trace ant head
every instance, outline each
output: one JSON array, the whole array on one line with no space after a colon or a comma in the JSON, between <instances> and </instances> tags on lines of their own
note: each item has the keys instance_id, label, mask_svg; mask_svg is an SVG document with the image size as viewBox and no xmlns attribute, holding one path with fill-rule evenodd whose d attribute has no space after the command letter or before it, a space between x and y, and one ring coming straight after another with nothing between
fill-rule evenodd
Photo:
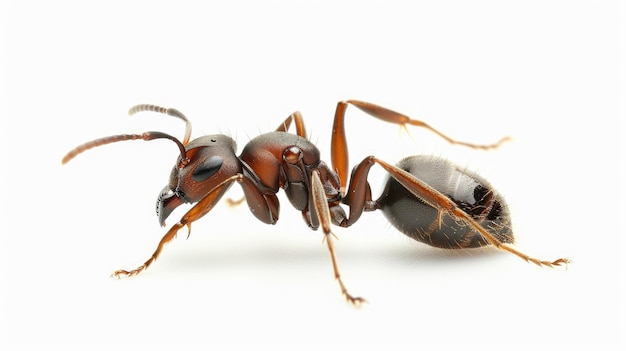
<instances>
[{"instance_id":1,"label":"ant head","mask_svg":"<svg viewBox=\"0 0 626 351\"><path fill-rule=\"evenodd\" d=\"M236 142L231 138L224 135L210 135L197 138L186 145L185 156L179 156L176 163L171 172L169 182L159 194L156 204L156 210L161 226L165 225L165 220L175 208L184 203L194 203L209 195L220 183L232 176L242 172L241 163L236 155ZM222 190L221 196L226 189Z\"/></svg>"}]
</instances>

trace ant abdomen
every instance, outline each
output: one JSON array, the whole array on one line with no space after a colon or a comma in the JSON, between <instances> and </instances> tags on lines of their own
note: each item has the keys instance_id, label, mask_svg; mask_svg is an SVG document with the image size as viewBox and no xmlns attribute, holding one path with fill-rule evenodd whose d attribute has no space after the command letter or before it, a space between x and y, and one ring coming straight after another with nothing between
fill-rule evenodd
<instances>
[{"instance_id":1,"label":"ant abdomen","mask_svg":"<svg viewBox=\"0 0 626 351\"><path fill-rule=\"evenodd\" d=\"M509 210L503 199L484 178L445 159L424 155L408 157L400 161L396 166L410 173L450 199L463 211L467 213L479 224L502 242L510 244L514 241ZM382 194L376 202L390 223L401 232L418 241L435 247L451 249L462 248L473 248L488 245L488 241L461 219L456 219L424 202L400 184L393 177L388 177Z\"/></svg>"}]
</instances>

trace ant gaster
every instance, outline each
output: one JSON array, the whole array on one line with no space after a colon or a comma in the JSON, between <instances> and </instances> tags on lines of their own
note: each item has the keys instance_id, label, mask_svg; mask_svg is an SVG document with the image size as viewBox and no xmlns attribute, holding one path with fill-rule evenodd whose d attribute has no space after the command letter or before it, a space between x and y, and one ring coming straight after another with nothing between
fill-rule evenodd
<instances>
[{"instance_id":1,"label":"ant gaster","mask_svg":"<svg viewBox=\"0 0 626 351\"><path fill-rule=\"evenodd\" d=\"M70 151L62 160L63 165L80 153L94 147L125 140L140 140L169 139L177 145L180 154L171 172L169 181L158 197L156 205L157 215L162 226L172 211L183 203L196 203L166 233L150 258L136 269L114 271L113 276L134 276L148 268L158 257L166 244L174 238L179 230L206 215L235 182L241 186L249 208L256 218L267 224L275 224L279 217L278 190L284 190L293 207L300 211L306 224L313 230L322 229L329 252L335 277L345 298L353 304L361 304L365 299L351 295L342 281L336 258L331 224L347 228L359 219L363 212L381 210L393 226L406 235L425 244L446 249L469 248L491 245L538 265L551 267L569 264L569 260L564 258L548 261L533 258L511 247L514 240L508 208L504 200L485 179L446 160L434 157L417 156L407 157L394 166L374 156L369 156L355 166L348 181L349 158L344 122L346 108L351 105L378 119L403 126L412 125L430 130L450 143L478 149L491 149L500 145L507 137L492 145L478 145L454 140L423 122L368 102L350 100L339 102L336 109L332 133L331 150L332 168L321 160L318 148L307 139L303 118L299 112L292 113L275 131L259 135L248 142L240 155L236 156L236 142L226 135L207 135L190 141L192 123L176 109L143 104L130 109L129 114L145 111L158 112L179 118L187 124L183 141L162 132L150 132L110 136L87 142ZM389 174L384 190L378 199L373 200L368 179L370 168L376 163ZM293 121L297 134L286 132ZM348 206L347 214L342 205Z\"/></svg>"}]
</instances>

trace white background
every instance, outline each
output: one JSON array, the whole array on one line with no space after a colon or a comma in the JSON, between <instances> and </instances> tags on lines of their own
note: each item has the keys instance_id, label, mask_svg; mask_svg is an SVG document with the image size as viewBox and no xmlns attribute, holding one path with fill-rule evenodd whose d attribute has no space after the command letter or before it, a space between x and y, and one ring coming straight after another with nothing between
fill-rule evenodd
<instances>
[{"instance_id":1,"label":"white background","mask_svg":"<svg viewBox=\"0 0 626 351\"><path fill-rule=\"evenodd\" d=\"M162 346L237 347L288 346L292 349L361 347L401 343L410 349L464 348L555 349L586 345L615 350L624 338L624 190L623 114L618 115L620 35L617 1L475 1L247 2L135 1L90 3L79 1L33 2L8 2L2 7L4 65L2 123L2 298L0 341L14 349L63 345L95 349L133 349ZM183 125L172 118L149 114L126 117L127 108L141 102L179 108L194 122L194 136L222 132L236 137L241 148L249 138L274 128L292 111L302 110L312 139L328 162L332 117L337 100L354 98L374 102L426 121L458 139L487 144L509 134L515 139L495 151L483 152L454 147L421 130L412 129L410 137L351 108L348 113L352 161L372 153L392 162L411 154L441 155L486 176L509 200L520 250L544 259L572 258L569 270L539 268L492 249L467 252L445 252L416 243L395 231L379 213L367 214L350 229L336 229L338 261L349 290L371 302L356 310L341 299L321 233L310 231L285 199L278 225L268 226L256 221L244 205L233 210L222 204L195 225L189 240L183 232L144 275L119 281L107 278L114 269L135 267L148 257L165 231L154 217L154 200L165 183L178 151L170 141L126 142L90 151L61 167L63 153L84 141L113 134L160 130L182 137ZM382 172L376 168L371 182L375 193L380 190ZM181 208L168 220L170 225L183 213ZM235 187L229 195L235 198L241 194Z\"/></svg>"}]
</instances>

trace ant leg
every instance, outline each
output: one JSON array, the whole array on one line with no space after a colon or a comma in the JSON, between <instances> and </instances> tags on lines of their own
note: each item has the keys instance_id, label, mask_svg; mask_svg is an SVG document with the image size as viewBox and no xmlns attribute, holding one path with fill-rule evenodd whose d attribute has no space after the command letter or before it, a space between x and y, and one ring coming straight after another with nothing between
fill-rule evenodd
<instances>
[{"instance_id":1,"label":"ant leg","mask_svg":"<svg viewBox=\"0 0 626 351\"><path fill-rule=\"evenodd\" d=\"M245 196L242 196L242 197L236 200L231 198L228 198L225 200L228 206L233 207L234 207L238 206L244 202L245 198Z\"/></svg>"},{"instance_id":2,"label":"ant leg","mask_svg":"<svg viewBox=\"0 0 626 351\"><path fill-rule=\"evenodd\" d=\"M412 119L409 117L391 110L371 103L355 100L347 100L338 104L345 104L346 106L343 110L345 111L348 103L358 108L364 112L372 116L387 122L401 125L405 130L407 124L425 128L436 134L451 144L456 144L478 149L489 149L496 148L505 141L509 140L509 137L504 137L494 144L486 145L475 144L456 140L451 138L422 121Z\"/></svg>"},{"instance_id":3,"label":"ant leg","mask_svg":"<svg viewBox=\"0 0 626 351\"><path fill-rule=\"evenodd\" d=\"M492 245L499 249L510 252L528 262L532 262L539 266L545 266L550 267L566 265L571 261L566 258L562 258L552 261L541 260L536 258L531 257L513 248L507 244L501 241L475 221L470 215L462 210L450 199L411 174L397 167L391 165L373 156L370 156L362 162L370 164L377 163L383 168L396 180L414 195L418 197L426 203L435 208L441 213L445 212L455 219L463 221L482 236L486 240Z\"/></svg>"},{"instance_id":4,"label":"ant leg","mask_svg":"<svg viewBox=\"0 0 626 351\"><path fill-rule=\"evenodd\" d=\"M177 232L186 225L190 233L192 223L210 212L215 205L229 188L232 183L236 181L240 183L244 191L246 199L252 208L256 209L253 213L257 219L269 224L274 224L278 218L278 201L275 195L271 194L263 194L255 183L241 174L236 174L224 180L214 188L202 199L187 212L164 236L159 243L156 250L148 260L138 267L130 271L124 270L117 270L111 275L116 277L137 275L147 269L158 257L166 244L176 237Z\"/></svg>"},{"instance_id":5,"label":"ant leg","mask_svg":"<svg viewBox=\"0 0 626 351\"><path fill-rule=\"evenodd\" d=\"M301 113L298 111L296 111L293 113L282 122L276 130L282 132L287 132L290 126L292 121L295 121L296 134L304 138L307 138L307 136L304 124L304 120Z\"/></svg>"},{"instance_id":6,"label":"ant leg","mask_svg":"<svg viewBox=\"0 0 626 351\"><path fill-rule=\"evenodd\" d=\"M165 245L174 238L175 238L178 231L186 224L182 224L182 219L181 222L176 223L165 235L161 240L158 245L156 250L148 260L138 267L134 269L129 271L125 270L117 270L112 273L111 277L115 277L120 278L123 276L134 276L139 274L145 270L157 259ZM190 231L190 225L189 228Z\"/></svg>"},{"instance_id":7,"label":"ant leg","mask_svg":"<svg viewBox=\"0 0 626 351\"><path fill-rule=\"evenodd\" d=\"M190 234L191 227L191 223L199 219L209 212L219 200L232 183L234 181L239 181L243 178L243 174L237 174L226 179L212 190L201 200L194 206L174 225L173 225L163 237L151 257L140 266L130 271L124 270L117 270L111 275L117 277L138 275L149 267L159 256L166 244L175 238L178 231L187 225Z\"/></svg>"},{"instance_id":8,"label":"ant leg","mask_svg":"<svg viewBox=\"0 0 626 351\"><path fill-rule=\"evenodd\" d=\"M263 187L260 184L248 177L243 176L238 180L243 190L244 194L240 199L234 200L229 198L225 200L229 206L238 206L246 200L250 209L254 208L255 210L251 211L256 218L266 224L274 224L278 221L280 207L278 198L275 193L259 190Z\"/></svg>"},{"instance_id":9,"label":"ant leg","mask_svg":"<svg viewBox=\"0 0 626 351\"><path fill-rule=\"evenodd\" d=\"M337 106L334 118L331 146L331 159L334 169L336 169L342 184L347 184L348 170L349 165L348 158L348 151L344 120L348 105L352 105L371 116L387 122L397 124L406 129L406 125L410 125L425 128L436 134L451 144L457 144L476 149L491 149L496 148L504 142L511 138L505 137L493 144L485 145L475 144L456 140L451 138L424 122L419 120L414 120L407 116L380 106L371 103L355 100L340 101ZM341 189L343 194L345 189Z\"/></svg>"},{"instance_id":10,"label":"ant leg","mask_svg":"<svg viewBox=\"0 0 626 351\"><path fill-rule=\"evenodd\" d=\"M334 243L333 239L334 235L331 230L331 217L326 196L318 171L313 171L311 181L312 199L313 205L311 209L311 216L316 215L319 220L322 229L324 233L324 239L327 245L331 258L335 278L340 286L341 292L348 302L349 302L357 306L368 301L361 297L354 297L348 293L347 289L341 278L334 249Z\"/></svg>"}]
</instances>

